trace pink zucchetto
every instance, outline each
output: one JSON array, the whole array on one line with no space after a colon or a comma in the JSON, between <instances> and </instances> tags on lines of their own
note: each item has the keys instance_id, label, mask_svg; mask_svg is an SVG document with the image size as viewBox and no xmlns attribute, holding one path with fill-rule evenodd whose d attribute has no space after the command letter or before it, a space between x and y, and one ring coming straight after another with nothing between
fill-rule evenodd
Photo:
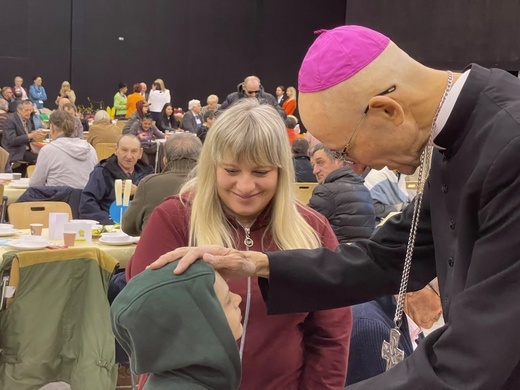
<instances>
[{"instance_id":1,"label":"pink zucchetto","mask_svg":"<svg viewBox=\"0 0 520 390\"><path fill-rule=\"evenodd\" d=\"M299 72L299 82L298 91L303 92L317 92L327 89L348 79L360 71L380 55L390 42L389 38L378 32L361 26L347 25L330 30L321 30L316 32L321 34L310 47L304 59Z\"/></svg>"}]
</instances>

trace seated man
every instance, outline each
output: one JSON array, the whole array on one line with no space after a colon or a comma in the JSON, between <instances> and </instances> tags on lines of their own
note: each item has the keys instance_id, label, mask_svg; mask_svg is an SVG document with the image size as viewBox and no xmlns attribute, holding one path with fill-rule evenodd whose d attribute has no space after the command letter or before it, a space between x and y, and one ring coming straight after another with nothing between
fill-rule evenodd
<instances>
[{"instance_id":1,"label":"seated man","mask_svg":"<svg viewBox=\"0 0 520 390\"><path fill-rule=\"evenodd\" d=\"M0 94L0 110L4 110L2 111L7 112L9 111L9 104L13 102L14 102L13 93L11 87L6 86L1 89Z\"/></svg>"},{"instance_id":2,"label":"seated man","mask_svg":"<svg viewBox=\"0 0 520 390\"><path fill-rule=\"evenodd\" d=\"M76 138L84 139L83 130L83 125L81 121L77 115L77 110L76 106L72 103L68 102L70 103L65 103L63 106L63 110L67 112L73 117L74 121L74 132L73 137L78 137Z\"/></svg>"},{"instance_id":3,"label":"seated man","mask_svg":"<svg viewBox=\"0 0 520 390\"><path fill-rule=\"evenodd\" d=\"M311 151L311 162L314 168L314 173L319 184L315 189L309 202L309 206L325 216L329 221L340 243L347 243L357 239L370 237L375 227L375 217L373 204L369 192L363 184L362 176L354 173L350 166L335 157L333 153L321 144L317 144Z\"/></svg>"},{"instance_id":4,"label":"seated man","mask_svg":"<svg viewBox=\"0 0 520 390\"><path fill-rule=\"evenodd\" d=\"M110 118L106 110L98 110L95 115L93 124L89 127L89 133L87 138L87 142L91 144L95 147L99 143L117 143L117 142L121 136L121 132L117 126L111 123Z\"/></svg>"},{"instance_id":5,"label":"seated man","mask_svg":"<svg viewBox=\"0 0 520 390\"><path fill-rule=\"evenodd\" d=\"M203 119L200 113L202 108L199 100L194 99L189 101L189 105L188 106L189 110L184 114L181 124L181 128L185 130L186 132L190 132L194 134L197 134L203 123Z\"/></svg>"},{"instance_id":6,"label":"seated man","mask_svg":"<svg viewBox=\"0 0 520 390\"><path fill-rule=\"evenodd\" d=\"M391 170L386 167L380 170L371 169L365 178L365 185L369 190L372 197L376 215L376 222L381 222L390 212L399 212L408 205L412 198L409 194L406 188L406 175Z\"/></svg>"},{"instance_id":7,"label":"seated man","mask_svg":"<svg viewBox=\"0 0 520 390\"><path fill-rule=\"evenodd\" d=\"M313 173L313 169L308 152L309 152L309 144L307 140L300 138L298 138L293 141L292 146L294 169L295 167L296 182L307 182L316 183L317 179Z\"/></svg>"},{"instance_id":8,"label":"seated man","mask_svg":"<svg viewBox=\"0 0 520 390\"><path fill-rule=\"evenodd\" d=\"M190 134L183 133L179 133L168 138L164 145L164 153L163 162L165 167L162 173L148 176L142 180L128 209L123 215L122 227L124 232L133 236L139 236L146 224L148 219L155 207L161 203L168 196L177 194L184 183L189 173L196 165L202 146L201 141L196 137Z\"/></svg>"},{"instance_id":9,"label":"seated man","mask_svg":"<svg viewBox=\"0 0 520 390\"><path fill-rule=\"evenodd\" d=\"M140 140L134 135L128 134L122 136L118 141L114 155L113 155L95 167L90 176L89 180L82 193L80 204L80 218L96 220L105 225L114 224L109 214L110 206L115 200L114 184L116 179L126 180L131 179L133 184L131 191L131 195L135 194L137 186L141 179L153 172L153 168L143 163L140 159L143 153Z\"/></svg>"},{"instance_id":10,"label":"seated man","mask_svg":"<svg viewBox=\"0 0 520 390\"><path fill-rule=\"evenodd\" d=\"M197 261L182 275L172 275L178 261L158 270L146 270L132 279L112 303L111 310L112 327L117 340L130 357L133 372L140 374L151 373L144 388L149 390L170 389L239 389L241 374L240 359L236 341L242 336L241 313L239 306L241 299L239 295L231 293L224 279L207 264L202 261Z\"/></svg>"},{"instance_id":11,"label":"seated man","mask_svg":"<svg viewBox=\"0 0 520 390\"><path fill-rule=\"evenodd\" d=\"M1 144L4 149L8 151L11 162L23 161L33 165L37 159L37 154L31 150L30 143L35 140L43 140L45 136L41 129L34 130L33 125L30 119L33 111L33 104L29 101L23 101L18 105L16 113L10 114L3 124L3 131ZM26 164L15 166L13 166L13 171L22 173L25 176Z\"/></svg>"},{"instance_id":12,"label":"seated man","mask_svg":"<svg viewBox=\"0 0 520 390\"><path fill-rule=\"evenodd\" d=\"M396 308L396 298L392 296L385 296L375 300L353 306L353 324L349 356L349 363L347 377L347 385L353 384L385 372L386 368L386 362L382 357L381 353L383 341L389 339L390 330L395 326L393 321ZM401 336L398 346L404 353L406 358L417 348L417 341L423 338L422 330L431 328L440 317L442 313L438 282L435 278L424 289L414 292L409 292L405 295L404 308L405 315L400 328Z\"/></svg>"}]
</instances>

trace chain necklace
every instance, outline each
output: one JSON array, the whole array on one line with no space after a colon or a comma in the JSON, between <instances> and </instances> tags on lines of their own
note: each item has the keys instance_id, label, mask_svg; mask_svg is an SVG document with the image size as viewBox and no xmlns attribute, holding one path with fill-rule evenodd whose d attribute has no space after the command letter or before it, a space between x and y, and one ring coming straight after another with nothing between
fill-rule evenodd
<instances>
[{"instance_id":1,"label":"chain necklace","mask_svg":"<svg viewBox=\"0 0 520 390\"><path fill-rule=\"evenodd\" d=\"M419 216L422 204L422 199L425 183L430 170L433 147L433 139L436 122L441 109L452 87L453 81L453 73L448 70L448 78L446 87L436 112L432 121L431 130L428 144L422 153L420 159L420 165L418 175L418 185L417 194L414 200L414 205L412 221L407 246L405 259L398 297L396 310L394 318L394 323L395 327L390 331L390 342L384 341L382 347L382 356L386 361L386 370L388 370L400 362L404 360L404 352L398 348L398 344L401 334L399 329L402 324L402 320L404 305L404 300L407 289L415 240L419 221Z\"/></svg>"}]
</instances>

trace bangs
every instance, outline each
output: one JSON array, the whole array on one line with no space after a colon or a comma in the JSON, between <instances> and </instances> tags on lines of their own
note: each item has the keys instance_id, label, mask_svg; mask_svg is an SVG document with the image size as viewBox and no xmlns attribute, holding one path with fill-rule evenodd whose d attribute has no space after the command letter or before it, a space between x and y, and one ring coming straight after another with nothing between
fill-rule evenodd
<instances>
[{"instance_id":1,"label":"bangs","mask_svg":"<svg viewBox=\"0 0 520 390\"><path fill-rule=\"evenodd\" d=\"M286 138L285 131L280 135L282 129L276 127L262 126L254 123L252 126L248 126L236 137L231 134L225 135L221 132L222 138L216 142L223 147L218 150L214 150L213 154L215 163L219 164L224 161L228 162L231 160L237 163L247 163L259 166L270 166L279 168L283 168L282 157L285 154L279 152L284 148L288 148L288 141Z\"/></svg>"}]
</instances>

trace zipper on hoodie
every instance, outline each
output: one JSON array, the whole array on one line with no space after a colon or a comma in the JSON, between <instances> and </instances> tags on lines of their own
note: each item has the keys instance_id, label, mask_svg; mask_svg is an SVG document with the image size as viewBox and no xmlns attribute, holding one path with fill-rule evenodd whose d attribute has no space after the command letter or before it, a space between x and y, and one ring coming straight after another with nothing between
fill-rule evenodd
<instances>
[{"instance_id":1,"label":"zipper on hoodie","mask_svg":"<svg viewBox=\"0 0 520 390\"><path fill-rule=\"evenodd\" d=\"M251 277L248 277L247 282L247 287L246 306L244 315L243 330L241 339L240 343L239 352L240 359L242 362L243 351L244 351L246 335L250 311L251 299ZM246 251L249 251L254 244L254 243L250 235L251 231L250 227L244 227L237 219L237 223L244 229L245 234L245 238L243 242L246 248ZM252 226L254 221L249 225Z\"/></svg>"}]
</instances>

